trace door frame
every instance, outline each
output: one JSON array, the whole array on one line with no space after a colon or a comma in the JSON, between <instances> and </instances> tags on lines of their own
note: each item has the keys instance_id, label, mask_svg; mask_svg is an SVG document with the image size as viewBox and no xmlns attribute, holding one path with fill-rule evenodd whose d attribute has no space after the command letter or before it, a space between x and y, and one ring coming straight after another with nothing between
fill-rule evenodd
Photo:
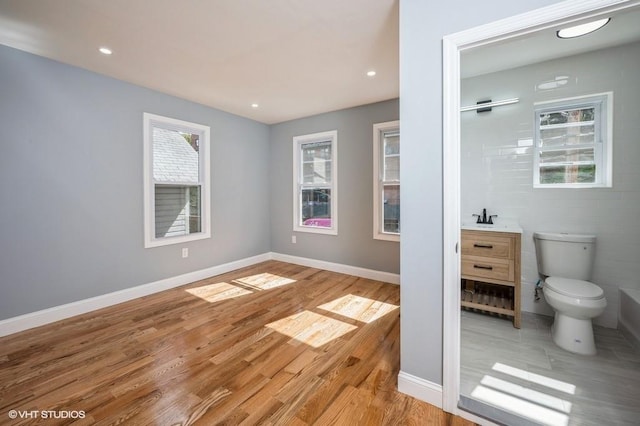
<instances>
[{"instance_id":1,"label":"door frame","mask_svg":"<svg viewBox=\"0 0 640 426\"><path fill-rule=\"evenodd\" d=\"M443 37L443 239L443 410L450 412L473 421L486 421L458 407L460 387L460 256L459 249L460 231L460 53L466 50L501 41L605 13L631 8L640 4L640 0L569 0Z\"/></svg>"}]
</instances>

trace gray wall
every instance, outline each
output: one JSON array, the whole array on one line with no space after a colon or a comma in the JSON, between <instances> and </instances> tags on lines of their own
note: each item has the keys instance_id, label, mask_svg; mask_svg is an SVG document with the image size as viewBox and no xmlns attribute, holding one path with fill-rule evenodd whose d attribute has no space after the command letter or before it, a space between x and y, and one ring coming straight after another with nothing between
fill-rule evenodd
<instances>
[{"instance_id":1,"label":"gray wall","mask_svg":"<svg viewBox=\"0 0 640 426\"><path fill-rule=\"evenodd\" d=\"M442 170L442 40L443 36L558 2L554 0L529 0L525 2L506 0L494 0L483 2L460 0L444 2L432 2L412 0L400 0L400 117L402 125L402 191L401 288L402 311L401 328L401 371L435 383L442 384L442 327L443 301L442 297L443 275L442 269L443 253L442 195L443 191Z\"/></svg>"},{"instance_id":2,"label":"gray wall","mask_svg":"<svg viewBox=\"0 0 640 426\"><path fill-rule=\"evenodd\" d=\"M592 281L603 288L607 301L607 309L593 323L616 328L619 303L619 287L640 288L640 227L637 222L640 215L640 136L640 53L640 43L635 43L462 80L462 104L467 105L488 97L495 99L520 97L518 104L497 108L488 113L467 112L461 115L461 215L467 218L486 207L493 214L516 219L523 229L522 256L523 310L548 314L554 312L544 301L534 302L534 290L538 275L532 232L543 231L594 234L598 237ZM613 188L565 189L533 188L533 148L530 141L534 138L534 103L538 102L599 93L613 91ZM557 75L570 76L569 83L552 90L538 90L537 85Z\"/></svg>"},{"instance_id":3,"label":"gray wall","mask_svg":"<svg viewBox=\"0 0 640 426\"><path fill-rule=\"evenodd\" d=\"M0 45L0 319L7 318L143 284L270 251L269 180L269 127L263 124L9 48ZM184 244L147 249L143 247L143 206L142 147L143 111L211 126L212 214L213 238ZM190 248L188 258L181 259L181 247Z\"/></svg>"},{"instance_id":4,"label":"gray wall","mask_svg":"<svg viewBox=\"0 0 640 426\"><path fill-rule=\"evenodd\" d=\"M292 255L333 262L399 274L399 244L396 242L373 240L373 123L398 120L398 99L308 117L274 125L270 129L270 165L271 173L270 190L272 251ZM293 137L329 130L338 130L338 235L324 235L293 231ZM291 236L296 235L297 243L292 245Z\"/></svg>"}]
</instances>

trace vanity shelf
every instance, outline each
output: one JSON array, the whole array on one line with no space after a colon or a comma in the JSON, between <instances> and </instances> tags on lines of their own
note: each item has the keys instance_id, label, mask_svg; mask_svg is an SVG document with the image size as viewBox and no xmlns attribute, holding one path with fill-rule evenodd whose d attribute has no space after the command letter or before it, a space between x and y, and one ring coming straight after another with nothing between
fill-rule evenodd
<instances>
[{"instance_id":1,"label":"vanity shelf","mask_svg":"<svg viewBox=\"0 0 640 426\"><path fill-rule=\"evenodd\" d=\"M520 328L521 316L521 309L520 305L521 297L520 269L521 259L521 234L517 233L463 229L461 259L462 294L461 307L508 316L513 318L514 327Z\"/></svg>"}]
</instances>

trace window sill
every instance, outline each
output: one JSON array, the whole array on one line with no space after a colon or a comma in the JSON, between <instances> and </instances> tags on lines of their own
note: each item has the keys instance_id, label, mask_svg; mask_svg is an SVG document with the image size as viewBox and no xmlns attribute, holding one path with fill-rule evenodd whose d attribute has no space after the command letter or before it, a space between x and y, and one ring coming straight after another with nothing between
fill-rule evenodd
<instances>
[{"instance_id":1,"label":"window sill","mask_svg":"<svg viewBox=\"0 0 640 426\"><path fill-rule=\"evenodd\" d=\"M320 234L331 235L338 235L337 229L335 227L331 228L326 228L314 226L294 226L293 231L296 232L300 232Z\"/></svg>"},{"instance_id":2,"label":"window sill","mask_svg":"<svg viewBox=\"0 0 640 426\"><path fill-rule=\"evenodd\" d=\"M400 242L400 235L396 234L384 233L375 233L373 237L376 240L391 241L396 242Z\"/></svg>"},{"instance_id":3,"label":"window sill","mask_svg":"<svg viewBox=\"0 0 640 426\"><path fill-rule=\"evenodd\" d=\"M177 244L181 244L194 241L211 238L211 233L194 233L194 234L182 236L170 237L158 239L156 238L149 240L145 240L145 248L151 248L164 246Z\"/></svg>"},{"instance_id":4,"label":"window sill","mask_svg":"<svg viewBox=\"0 0 640 426\"><path fill-rule=\"evenodd\" d=\"M533 184L533 189L585 189L606 188L611 188L614 186L611 184Z\"/></svg>"}]
</instances>

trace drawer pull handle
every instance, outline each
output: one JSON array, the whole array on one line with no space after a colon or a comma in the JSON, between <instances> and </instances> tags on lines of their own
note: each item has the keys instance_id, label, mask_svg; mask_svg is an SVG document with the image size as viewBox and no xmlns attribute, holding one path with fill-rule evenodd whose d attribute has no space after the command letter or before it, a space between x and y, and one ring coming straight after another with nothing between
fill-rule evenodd
<instances>
[{"instance_id":1,"label":"drawer pull handle","mask_svg":"<svg viewBox=\"0 0 640 426\"><path fill-rule=\"evenodd\" d=\"M473 267L477 269L491 270L494 268L491 266L479 265L475 265L475 263Z\"/></svg>"},{"instance_id":2,"label":"drawer pull handle","mask_svg":"<svg viewBox=\"0 0 640 426\"><path fill-rule=\"evenodd\" d=\"M474 243L474 247L477 248L483 248L492 249L493 247L493 245L489 244Z\"/></svg>"}]
</instances>

